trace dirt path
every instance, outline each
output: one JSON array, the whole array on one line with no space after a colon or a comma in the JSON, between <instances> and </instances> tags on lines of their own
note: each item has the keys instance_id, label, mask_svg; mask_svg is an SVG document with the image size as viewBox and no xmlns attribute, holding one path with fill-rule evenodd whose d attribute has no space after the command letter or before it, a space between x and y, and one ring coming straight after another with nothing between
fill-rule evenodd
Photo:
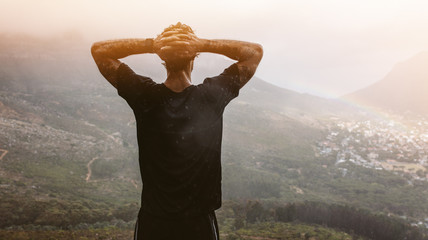
<instances>
[{"instance_id":1,"label":"dirt path","mask_svg":"<svg viewBox=\"0 0 428 240\"><path fill-rule=\"evenodd\" d=\"M0 152L2 152L0 156L0 160L2 160L4 156L8 153L8 150L2 149L0 149Z\"/></svg>"},{"instance_id":2,"label":"dirt path","mask_svg":"<svg viewBox=\"0 0 428 240\"><path fill-rule=\"evenodd\" d=\"M95 157L91 159L92 160L88 162L87 167L88 171L86 179L86 182L91 182L108 181L112 181L116 178L106 179L90 180L91 176L92 176L92 172L91 167L92 163L96 160L100 158L99 157ZM135 180L123 177L119 177L115 179L121 179L120 180L129 182L137 189L138 189L138 185L136 181Z\"/></svg>"},{"instance_id":3,"label":"dirt path","mask_svg":"<svg viewBox=\"0 0 428 240\"><path fill-rule=\"evenodd\" d=\"M86 179L86 182L89 182L92 174L91 165L94 161L98 159L98 157L95 157L91 159L87 165L88 171Z\"/></svg>"},{"instance_id":4,"label":"dirt path","mask_svg":"<svg viewBox=\"0 0 428 240\"><path fill-rule=\"evenodd\" d=\"M135 180L130 180L132 179L128 180L131 182L136 189L138 189L138 186Z\"/></svg>"},{"instance_id":5,"label":"dirt path","mask_svg":"<svg viewBox=\"0 0 428 240\"><path fill-rule=\"evenodd\" d=\"M123 177L120 177L118 178L124 181L130 182L137 190L138 188L138 186L136 181L135 180Z\"/></svg>"}]
</instances>

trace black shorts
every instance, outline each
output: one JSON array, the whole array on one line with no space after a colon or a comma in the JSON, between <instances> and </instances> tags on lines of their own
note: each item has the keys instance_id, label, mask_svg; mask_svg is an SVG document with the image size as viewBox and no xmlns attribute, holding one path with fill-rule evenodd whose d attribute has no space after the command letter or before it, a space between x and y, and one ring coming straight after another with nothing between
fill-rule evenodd
<instances>
[{"instance_id":1,"label":"black shorts","mask_svg":"<svg viewBox=\"0 0 428 240\"><path fill-rule=\"evenodd\" d=\"M173 219L175 220L161 218L142 212L140 212L135 228L134 240L219 240L219 232L216 217L214 212L204 215L191 218L179 219Z\"/></svg>"}]
</instances>

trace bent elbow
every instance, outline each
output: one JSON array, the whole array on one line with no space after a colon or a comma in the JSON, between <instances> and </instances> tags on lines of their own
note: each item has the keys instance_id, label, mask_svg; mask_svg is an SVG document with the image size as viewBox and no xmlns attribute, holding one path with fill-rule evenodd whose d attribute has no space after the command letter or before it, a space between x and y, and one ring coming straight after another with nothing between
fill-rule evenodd
<instances>
[{"instance_id":1,"label":"bent elbow","mask_svg":"<svg viewBox=\"0 0 428 240\"><path fill-rule=\"evenodd\" d=\"M257 58L259 62L260 62L263 56L263 49L262 45L256 43L254 47L255 51L255 55Z\"/></svg>"},{"instance_id":2,"label":"bent elbow","mask_svg":"<svg viewBox=\"0 0 428 240\"><path fill-rule=\"evenodd\" d=\"M91 54L94 59L98 58L100 55L100 45L97 41L96 43L93 43L91 47Z\"/></svg>"}]
</instances>

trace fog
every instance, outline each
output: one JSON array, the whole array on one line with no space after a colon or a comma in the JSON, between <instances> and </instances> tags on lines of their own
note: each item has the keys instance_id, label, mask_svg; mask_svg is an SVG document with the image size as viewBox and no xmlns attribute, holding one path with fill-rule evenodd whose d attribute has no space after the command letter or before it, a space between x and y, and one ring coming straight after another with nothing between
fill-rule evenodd
<instances>
[{"instance_id":1,"label":"fog","mask_svg":"<svg viewBox=\"0 0 428 240\"><path fill-rule=\"evenodd\" d=\"M273 0L195 1L188 0L182 1L86 1L82 0L70 1L41 0L37 1L11 0L1 0L0 5L0 32L26 33L42 37L49 37L71 32L79 33L89 43L95 41L113 38L154 37L169 25L180 21L191 26L200 38L229 38L257 42L263 45L265 54L256 75L265 80L282 87L301 92L327 97L336 97L371 84L381 79L397 63L428 49L428 35L426 31L428 20L428 3L416 0L380 1L341 1L337 0L319 1L277 1Z\"/></svg>"},{"instance_id":2,"label":"fog","mask_svg":"<svg viewBox=\"0 0 428 240\"><path fill-rule=\"evenodd\" d=\"M100 73L89 52L92 42L109 39L154 37L166 27L179 21L191 26L200 38L236 39L260 43L264 48L264 57L254 77L225 109L222 150L222 207L216 212L222 239L316 239L337 239L428 240L428 102L428 35L426 31L428 20L428 3L414 0L407 1L273 0L161 1L63 0L0 0L0 239L78 239L131 239L140 205L142 184L139 167L135 117L132 110ZM127 57L124 61L136 72L160 82L167 76L160 59L154 53ZM232 62L223 56L203 53L196 59L191 81L195 84L210 76L216 76ZM326 99L350 93L355 92L341 99Z\"/></svg>"}]
</instances>

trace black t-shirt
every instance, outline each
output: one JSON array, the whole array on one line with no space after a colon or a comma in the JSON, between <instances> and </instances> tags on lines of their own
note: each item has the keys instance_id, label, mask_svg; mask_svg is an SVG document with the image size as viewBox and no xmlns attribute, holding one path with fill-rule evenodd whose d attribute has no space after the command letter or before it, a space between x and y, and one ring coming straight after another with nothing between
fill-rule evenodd
<instances>
[{"instance_id":1,"label":"black t-shirt","mask_svg":"<svg viewBox=\"0 0 428 240\"><path fill-rule=\"evenodd\" d=\"M224 109L229 102L239 94L240 85L237 65L233 64L218 76L205 79L202 84L189 86L181 92L174 92L162 84L157 84L149 78L136 74L125 64L120 64L117 77L118 81L117 87L119 95L123 97L134 111L137 124L137 134L139 149L139 158L140 170L143 183L142 201L141 205L142 211L161 217L171 218L200 215L219 208L221 204L221 159L222 117Z\"/></svg>"}]
</instances>

